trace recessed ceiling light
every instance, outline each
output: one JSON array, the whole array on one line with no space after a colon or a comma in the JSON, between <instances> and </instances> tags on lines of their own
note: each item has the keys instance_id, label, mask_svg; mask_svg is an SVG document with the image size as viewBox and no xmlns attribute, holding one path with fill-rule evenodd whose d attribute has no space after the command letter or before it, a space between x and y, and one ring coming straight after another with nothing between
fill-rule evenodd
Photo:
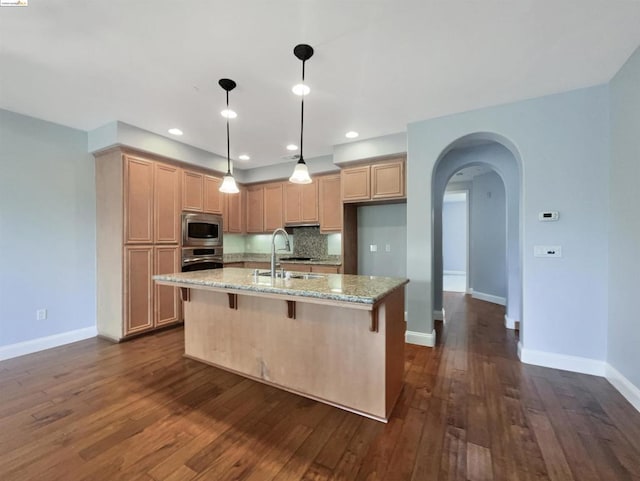
<instances>
[{"instance_id":1,"label":"recessed ceiling light","mask_svg":"<svg viewBox=\"0 0 640 481\"><path fill-rule=\"evenodd\" d=\"M221 115L226 118L232 119L237 117L237 113L234 111L230 109L225 109L221 111Z\"/></svg>"},{"instance_id":2,"label":"recessed ceiling light","mask_svg":"<svg viewBox=\"0 0 640 481\"><path fill-rule=\"evenodd\" d=\"M173 135L179 136L183 135L183 133L180 129L176 128L172 128L168 130L169 133Z\"/></svg>"},{"instance_id":3,"label":"recessed ceiling light","mask_svg":"<svg viewBox=\"0 0 640 481\"><path fill-rule=\"evenodd\" d=\"M359 136L359 133L354 131L350 131L345 134L346 139L347 138L351 138L349 139L356 138Z\"/></svg>"},{"instance_id":4,"label":"recessed ceiling light","mask_svg":"<svg viewBox=\"0 0 640 481\"><path fill-rule=\"evenodd\" d=\"M309 94L310 92L310 87L305 84L300 83L302 84L296 84L296 85L292 87L292 92L297 95L301 96L305 96Z\"/></svg>"},{"instance_id":5,"label":"recessed ceiling light","mask_svg":"<svg viewBox=\"0 0 640 481\"><path fill-rule=\"evenodd\" d=\"M298 146L294 144L288 144L286 147L286 149L290 151L294 151L298 149Z\"/></svg>"},{"instance_id":6,"label":"recessed ceiling light","mask_svg":"<svg viewBox=\"0 0 640 481\"><path fill-rule=\"evenodd\" d=\"M239 160L250 160L250 156L246 154L241 154L238 156Z\"/></svg>"}]
</instances>

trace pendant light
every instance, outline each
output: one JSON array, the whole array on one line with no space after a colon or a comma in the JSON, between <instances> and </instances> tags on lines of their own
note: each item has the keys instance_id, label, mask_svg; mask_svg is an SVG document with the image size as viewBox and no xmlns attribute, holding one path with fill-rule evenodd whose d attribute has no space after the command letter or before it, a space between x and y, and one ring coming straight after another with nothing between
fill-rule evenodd
<instances>
[{"instance_id":1,"label":"pendant light","mask_svg":"<svg viewBox=\"0 0 640 481\"><path fill-rule=\"evenodd\" d=\"M229 124L229 114L226 118L227 146L227 173L224 175L222 184L219 189L220 192L232 194L240 192L230 169L230 147ZM226 111L229 112L229 91L233 90L236 86L236 84L233 80L224 78L219 80L219 84L226 92Z\"/></svg>"},{"instance_id":2,"label":"pendant light","mask_svg":"<svg viewBox=\"0 0 640 481\"><path fill-rule=\"evenodd\" d=\"M306 87L304 83L305 77L305 61L312 57L314 51L312 47L306 44L299 44L294 49L294 54L298 59L302 61L302 83L300 89L295 88L300 86L294 87L294 91L300 92L301 98L301 118L300 141L300 154L299 159L289 180L290 182L298 184L307 184L312 182L312 181L309 175L308 168L304 160L303 153L303 137L304 115L304 97L309 91L308 87Z\"/></svg>"}]
</instances>

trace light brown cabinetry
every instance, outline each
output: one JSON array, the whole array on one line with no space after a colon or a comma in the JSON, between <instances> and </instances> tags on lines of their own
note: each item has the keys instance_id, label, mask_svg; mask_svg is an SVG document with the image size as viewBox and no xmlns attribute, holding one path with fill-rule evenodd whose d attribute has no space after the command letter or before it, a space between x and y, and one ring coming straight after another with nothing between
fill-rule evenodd
<instances>
[{"instance_id":1,"label":"light brown cabinetry","mask_svg":"<svg viewBox=\"0 0 640 481\"><path fill-rule=\"evenodd\" d=\"M314 180L309 184L302 184L284 183L284 224L301 223L307 223L312 224L317 223L319 219L318 206L318 182Z\"/></svg>"},{"instance_id":2,"label":"light brown cabinetry","mask_svg":"<svg viewBox=\"0 0 640 481\"><path fill-rule=\"evenodd\" d=\"M153 294L151 277L153 272L153 246L126 246L125 251L125 261L124 304L126 310L124 336L151 329L154 323L153 314Z\"/></svg>"},{"instance_id":3,"label":"light brown cabinetry","mask_svg":"<svg viewBox=\"0 0 640 481\"><path fill-rule=\"evenodd\" d=\"M159 327L180 321L180 314L181 308L178 290L169 286L156 284L151 281L154 286L154 326ZM154 274L166 274L180 271L180 248L172 246L156 246L154 249Z\"/></svg>"},{"instance_id":4,"label":"light brown cabinetry","mask_svg":"<svg viewBox=\"0 0 640 481\"><path fill-rule=\"evenodd\" d=\"M116 149L96 155L97 313L97 326L99 335L116 340L164 325L180 321L181 309L176 289L172 287L156 289L151 277L155 273L175 272L179 270L180 213L182 202L182 187L184 179L181 168L140 154L134 154Z\"/></svg>"},{"instance_id":5,"label":"light brown cabinetry","mask_svg":"<svg viewBox=\"0 0 640 481\"><path fill-rule=\"evenodd\" d=\"M234 194L222 194L224 210L223 213L223 231L226 233L244 233L247 231L246 222L246 212L245 208L247 192L242 186L239 186L240 193Z\"/></svg>"},{"instance_id":6,"label":"light brown cabinetry","mask_svg":"<svg viewBox=\"0 0 640 481\"><path fill-rule=\"evenodd\" d=\"M154 242L164 244L178 244L180 241L180 215L181 211L180 198L180 179L181 169L177 167L156 162L154 164L154 192L153 196L154 216Z\"/></svg>"},{"instance_id":7,"label":"light brown cabinetry","mask_svg":"<svg viewBox=\"0 0 640 481\"><path fill-rule=\"evenodd\" d=\"M153 242L153 214L154 206L153 202L154 176L154 162L131 156L126 156L124 163L124 202L125 214L125 242L131 244L149 244Z\"/></svg>"},{"instance_id":8,"label":"light brown cabinetry","mask_svg":"<svg viewBox=\"0 0 640 481\"><path fill-rule=\"evenodd\" d=\"M246 211L247 225L247 232L252 233L260 233L264 232L264 187L260 185L261 186L251 186L247 188L247 207Z\"/></svg>"},{"instance_id":9,"label":"light brown cabinetry","mask_svg":"<svg viewBox=\"0 0 640 481\"><path fill-rule=\"evenodd\" d=\"M223 214L223 201L222 194L218 191L221 184L221 179L217 177L208 175L198 172L183 170L182 191L183 191L182 200L182 209L188 211L218 214Z\"/></svg>"},{"instance_id":10,"label":"light brown cabinetry","mask_svg":"<svg viewBox=\"0 0 640 481\"><path fill-rule=\"evenodd\" d=\"M320 232L338 232L342 230L342 215L341 192L341 176L337 174L335 175L323 176L318 178L319 194L319 212Z\"/></svg>"},{"instance_id":11,"label":"light brown cabinetry","mask_svg":"<svg viewBox=\"0 0 640 481\"><path fill-rule=\"evenodd\" d=\"M219 190L221 183L221 179L213 176L205 175L204 178L204 205L203 209L205 213L219 214L223 214L223 195Z\"/></svg>"},{"instance_id":12,"label":"light brown cabinetry","mask_svg":"<svg viewBox=\"0 0 640 481\"><path fill-rule=\"evenodd\" d=\"M342 189L342 201L346 203L351 202L356 202L401 199L405 198L405 186L404 159L400 158L368 165L362 165L343 169L341 173Z\"/></svg>"},{"instance_id":13,"label":"light brown cabinetry","mask_svg":"<svg viewBox=\"0 0 640 481\"><path fill-rule=\"evenodd\" d=\"M264 184L264 229L267 233L279 228L283 227L283 184L279 181L278 183Z\"/></svg>"},{"instance_id":14,"label":"light brown cabinetry","mask_svg":"<svg viewBox=\"0 0 640 481\"><path fill-rule=\"evenodd\" d=\"M200 173L184 170L182 177L182 209L197 212L203 212L204 206L204 175Z\"/></svg>"},{"instance_id":15,"label":"light brown cabinetry","mask_svg":"<svg viewBox=\"0 0 640 481\"><path fill-rule=\"evenodd\" d=\"M311 265L309 270L313 273L324 273L335 274L339 273L340 267L341 266L329 265Z\"/></svg>"}]
</instances>

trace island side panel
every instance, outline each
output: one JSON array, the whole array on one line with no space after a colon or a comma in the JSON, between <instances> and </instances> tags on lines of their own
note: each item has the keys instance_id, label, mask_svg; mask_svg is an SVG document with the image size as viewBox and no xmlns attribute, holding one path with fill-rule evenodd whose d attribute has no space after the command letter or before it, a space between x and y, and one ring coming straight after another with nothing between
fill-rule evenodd
<instances>
[{"instance_id":1,"label":"island side panel","mask_svg":"<svg viewBox=\"0 0 640 481\"><path fill-rule=\"evenodd\" d=\"M345 307L296 302L296 319L287 318L287 303L282 300L246 295L238 295L238 309L230 309L227 293L192 289L190 302L185 303L185 352L187 356L307 395L383 419L387 418L387 396L386 392L387 370L385 359L386 342L383 318L378 332L370 332L370 311Z\"/></svg>"},{"instance_id":2,"label":"island side panel","mask_svg":"<svg viewBox=\"0 0 640 481\"><path fill-rule=\"evenodd\" d=\"M404 375L405 359L404 355L405 341L406 325L404 313L405 303L405 296L404 287L392 291L385 299L380 308L382 312L379 317L384 317L384 327L386 330L385 338L386 342L386 417L389 417L400 395L404 381Z\"/></svg>"}]
</instances>

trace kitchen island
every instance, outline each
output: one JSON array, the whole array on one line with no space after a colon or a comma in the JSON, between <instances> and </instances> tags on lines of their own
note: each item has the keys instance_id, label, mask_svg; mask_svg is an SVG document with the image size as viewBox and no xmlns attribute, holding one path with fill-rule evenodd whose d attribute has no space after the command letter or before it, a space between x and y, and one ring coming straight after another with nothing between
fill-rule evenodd
<instances>
[{"instance_id":1,"label":"kitchen island","mask_svg":"<svg viewBox=\"0 0 640 481\"><path fill-rule=\"evenodd\" d=\"M257 275L255 270L238 268L220 269L153 276L157 283L181 288L184 305L185 331L185 356L323 402L382 421L387 421L402 388L404 369L404 287L408 279L334 274L303 276L292 272L293 278L275 278Z\"/></svg>"}]
</instances>

